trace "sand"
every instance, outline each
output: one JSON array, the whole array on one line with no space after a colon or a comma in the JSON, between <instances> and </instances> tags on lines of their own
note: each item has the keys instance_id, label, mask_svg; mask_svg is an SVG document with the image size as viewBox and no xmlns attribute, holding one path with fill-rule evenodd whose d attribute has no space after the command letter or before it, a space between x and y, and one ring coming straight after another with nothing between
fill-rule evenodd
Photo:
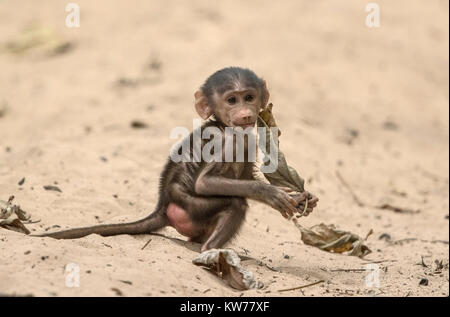
<instances>
[{"instance_id":1,"label":"sand","mask_svg":"<svg viewBox=\"0 0 450 317\"><path fill-rule=\"evenodd\" d=\"M175 141L168 136L174 127L192 128L192 119L197 117L193 105L193 93L213 71L231 65L249 67L267 80L277 121L282 131L281 146L289 162L306 180L306 188L321 198L318 207L309 217L301 219L301 225L331 224L364 237L371 228L374 232L366 242L373 252L364 259L325 252L302 243L298 229L267 206L252 201L242 231L228 246L249 259L241 263L265 284L263 289L241 292L232 289L214 275L191 263L198 254L198 246L190 244L172 228L166 228L156 235L102 237L93 235L77 240L64 241L30 237L0 228L0 293L6 295L67 296L449 296L449 180L448 1L380 1L380 28L366 27L365 1L270 1L182 1L75 1L81 6L80 28L66 28L64 4L58 1L0 1L0 108L5 109L0 117L0 199L7 200L10 195L39 222L26 226L34 233L84 225L139 219L154 210L159 174ZM36 45L20 53L8 50L29 24L55 31L53 44ZM65 266L74 262L80 270L80 287L67 287ZM379 285L366 284L366 263L378 260ZM370 207L387 203L420 212L402 213ZM365 206L359 206L335 173L339 172ZM300 290L282 292L278 290L308 284L320 280L325 282ZM149 128L134 129L129 124L134 120L145 122ZM45 185L57 185L62 192L44 190ZM442 261L443 268L436 271L435 260ZM427 279L429 285L418 285L422 279ZM25 184L17 184L25 176Z\"/></svg>"}]
</instances>

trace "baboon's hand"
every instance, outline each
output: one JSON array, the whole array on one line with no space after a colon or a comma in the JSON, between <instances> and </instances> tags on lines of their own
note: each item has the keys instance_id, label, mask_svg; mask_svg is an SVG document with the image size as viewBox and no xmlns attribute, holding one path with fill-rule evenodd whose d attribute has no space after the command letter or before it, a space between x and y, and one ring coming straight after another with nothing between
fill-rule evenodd
<instances>
[{"instance_id":1,"label":"baboon's hand","mask_svg":"<svg viewBox=\"0 0 450 317\"><path fill-rule=\"evenodd\" d=\"M317 203L319 200L317 197L310 193L306 191L292 197L297 201L297 217L306 216L308 216L313 210L317 205Z\"/></svg>"},{"instance_id":2,"label":"baboon's hand","mask_svg":"<svg viewBox=\"0 0 450 317\"><path fill-rule=\"evenodd\" d=\"M298 204L296 200L291 196L287 193L293 191L289 188L285 187L281 187L271 186L270 193L266 193L264 200L268 205L275 209L279 211L284 218L288 219L292 217L297 211L296 207Z\"/></svg>"}]
</instances>

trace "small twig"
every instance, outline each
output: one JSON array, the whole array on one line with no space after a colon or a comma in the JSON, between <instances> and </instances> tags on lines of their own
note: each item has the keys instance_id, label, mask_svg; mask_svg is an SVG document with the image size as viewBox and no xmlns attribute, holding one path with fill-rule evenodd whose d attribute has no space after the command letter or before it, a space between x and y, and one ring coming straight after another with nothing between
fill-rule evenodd
<instances>
[{"instance_id":1,"label":"small twig","mask_svg":"<svg viewBox=\"0 0 450 317\"><path fill-rule=\"evenodd\" d=\"M393 244L401 244L405 242L409 242L419 240L416 238L405 238L403 239L397 240L390 242Z\"/></svg>"},{"instance_id":2,"label":"small twig","mask_svg":"<svg viewBox=\"0 0 450 317\"><path fill-rule=\"evenodd\" d=\"M405 242L420 241L420 242L429 243L438 243L449 244L449 241L443 240L430 240L414 238L406 238L402 239L393 241L387 241L391 244L395 244L394 245L400 244L400 245Z\"/></svg>"},{"instance_id":3,"label":"small twig","mask_svg":"<svg viewBox=\"0 0 450 317\"><path fill-rule=\"evenodd\" d=\"M277 272L282 272L279 270L275 269L275 268L268 265L264 263L263 263L265 267L272 271Z\"/></svg>"},{"instance_id":4,"label":"small twig","mask_svg":"<svg viewBox=\"0 0 450 317\"><path fill-rule=\"evenodd\" d=\"M37 219L39 220L35 220L31 221L33 220L23 221L24 224L33 224L41 222L41 219Z\"/></svg>"},{"instance_id":5,"label":"small twig","mask_svg":"<svg viewBox=\"0 0 450 317\"><path fill-rule=\"evenodd\" d=\"M386 203L373 207L375 208L383 210L389 210L393 211L397 213L408 214L415 214L420 212L420 210L414 210L412 209L395 206Z\"/></svg>"},{"instance_id":6,"label":"small twig","mask_svg":"<svg viewBox=\"0 0 450 317\"><path fill-rule=\"evenodd\" d=\"M294 290L301 289L308 287L313 286L317 284L325 282L324 280L319 280L319 281L309 284L301 286L285 289L277 290L280 292L290 291Z\"/></svg>"},{"instance_id":7,"label":"small twig","mask_svg":"<svg viewBox=\"0 0 450 317\"><path fill-rule=\"evenodd\" d=\"M425 264L424 260L424 256L421 256L421 263L418 263L418 265L421 265L423 267L428 268L429 266Z\"/></svg>"},{"instance_id":8,"label":"small twig","mask_svg":"<svg viewBox=\"0 0 450 317\"><path fill-rule=\"evenodd\" d=\"M258 265L262 265L269 269L270 270L276 272L281 272L281 271L274 268L263 262L264 261L256 260L258 261Z\"/></svg>"},{"instance_id":9,"label":"small twig","mask_svg":"<svg viewBox=\"0 0 450 317\"><path fill-rule=\"evenodd\" d=\"M361 200L355 193L339 172L340 171L336 171L336 175L337 177L340 181L347 189L350 193L353 199L359 207L369 207L382 210L388 210L403 214L415 214L420 212L420 210L412 210L414 209L400 207L388 204L387 203L379 205L373 205L367 204L361 201Z\"/></svg>"},{"instance_id":10,"label":"small twig","mask_svg":"<svg viewBox=\"0 0 450 317\"><path fill-rule=\"evenodd\" d=\"M441 181L440 177L433 173L426 170L420 166L417 167L422 171L422 173L423 175L428 178L436 182L437 182Z\"/></svg>"},{"instance_id":11,"label":"small twig","mask_svg":"<svg viewBox=\"0 0 450 317\"><path fill-rule=\"evenodd\" d=\"M366 235L364 239L365 242L371 234L372 235L374 233L373 229L370 229L368 233Z\"/></svg>"},{"instance_id":12,"label":"small twig","mask_svg":"<svg viewBox=\"0 0 450 317\"><path fill-rule=\"evenodd\" d=\"M364 272L367 270L364 268L359 268L357 269L338 269L330 270L330 272Z\"/></svg>"},{"instance_id":13,"label":"small twig","mask_svg":"<svg viewBox=\"0 0 450 317\"><path fill-rule=\"evenodd\" d=\"M447 244L448 246L449 242L450 241L442 240L430 240L432 241L425 240L421 240L423 242L436 243L440 243Z\"/></svg>"},{"instance_id":14,"label":"small twig","mask_svg":"<svg viewBox=\"0 0 450 317\"><path fill-rule=\"evenodd\" d=\"M42 187L44 188L44 189L48 191L56 191L62 193L62 191L59 187L51 185L46 185Z\"/></svg>"},{"instance_id":15,"label":"small twig","mask_svg":"<svg viewBox=\"0 0 450 317\"><path fill-rule=\"evenodd\" d=\"M340 171L336 171L336 175L341 182L347 189L350 193L353 199L357 204L360 207L365 207L366 205L366 204L362 202L354 192L350 186L345 180L339 172Z\"/></svg>"},{"instance_id":16,"label":"small twig","mask_svg":"<svg viewBox=\"0 0 450 317\"><path fill-rule=\"evenodd\" d=\"M372 261L364 259L362 260L366 261L370 261L371 262L366 262L366 264L376 264L386 262L397 262L397 260L382 260Z\"/></svg>"},{"instance_id":17,"label":"small twig","mask_svg":"<svg viewBox=\"0 0 450 317\"><path fill-rule=\"evenodd\" d=\"M152 241L151 237L147 242L141 249L142 250Z\"/></svg>"}]
</instances>

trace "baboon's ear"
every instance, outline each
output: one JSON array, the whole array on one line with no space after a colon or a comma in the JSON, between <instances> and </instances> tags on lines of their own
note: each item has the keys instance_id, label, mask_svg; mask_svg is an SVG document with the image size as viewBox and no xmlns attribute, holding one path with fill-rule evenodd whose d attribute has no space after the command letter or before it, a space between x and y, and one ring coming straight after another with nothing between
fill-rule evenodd
<instances>
[{"instance_id":1,"label":"baboon's ear","mask_svg":"<svg viewBox=\"0 0 450 317\"><path fill-rule=\"evenodd\" d=\"M212 114L212 110L208 103L208 101L202 90L199 90L194 93L195 98L195 108L200 117L205 120L209 118Z\"/></svg>"},{"instance_id":2,"label":"baboon's ear","mask_svg":"<svg viewBox=\"0 0 450 317\"><path fill-rule=\"evenodd\" d=\"M267 88L267 85L265 80L263 81L262 94L262 100L261 109L265 109L265 107L266 107L270 97L270 94Z\"/></svg>"}]
</instances>

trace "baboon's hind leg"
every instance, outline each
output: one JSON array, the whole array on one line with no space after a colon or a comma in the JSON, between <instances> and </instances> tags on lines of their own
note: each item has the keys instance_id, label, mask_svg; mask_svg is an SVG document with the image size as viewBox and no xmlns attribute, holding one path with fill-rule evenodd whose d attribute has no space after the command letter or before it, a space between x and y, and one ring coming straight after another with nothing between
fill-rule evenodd
<instances>
[{"instance_id":1,"label":"baboon's hind leg","mask_svg":"<svg viewBox=\"0 0 450 317\"><path fill-rule=\"evenodd\" d=\"M220 248L226 243L237 233L241 226L245 218L245 214L248 207L246 200L241 198L233 198L231 204L218 213L216 222L210 235L205 239L205 236L199 238L206 240L203 244L201 248L201 252L211 249L216 248Z\"/></svg>"}]
</instances>

